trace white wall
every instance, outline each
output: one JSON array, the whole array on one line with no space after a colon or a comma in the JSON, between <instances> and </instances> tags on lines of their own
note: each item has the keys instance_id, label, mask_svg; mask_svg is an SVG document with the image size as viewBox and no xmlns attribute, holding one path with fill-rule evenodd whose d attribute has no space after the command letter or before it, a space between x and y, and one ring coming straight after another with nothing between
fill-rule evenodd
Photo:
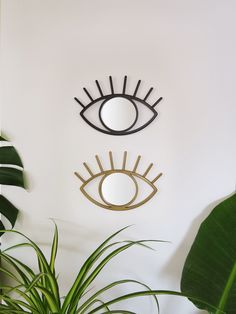
<instances>
[{"instance_id":1,"label":"white wall","mask_svg":"<svg viewBox=\"0 0 236 314\"><path fill-rule=\"evenodd\" d=\"M4 131L18 149L24 162L29 183L29 191L12 188L4 188L5 194L21 208L21 216L16 227L30 235L42 244L48 244L53 229L48 217L56 217L60 230L61 247L58 265L63 291L67 290L81 263L96 245L112 232L126 225L135 224L119 238L152 238L171 240L172 244L156 244L156 252L136 248L116 258L113 264L104 270L105 275L97 278L97 287L109 281L126 277L133 277L158 289L178 289L183 264L200 222L212 208L211 203L231 193L235 188L235 133L236 95L235 90L236 70L235 1L205 0L192 1L186 0L171 1L167 0L102 0L98 1L84 0L2 0L1 32L4 86L2 126ZM158 184L160 191L148 204L133 211L121 212L107 211L88 202L79 190L79 182L72 173L76 170L81 170L83 160L94 166L94 155L98 153L103 160L107 160L107 151L113 150L118 159L126 148L132 161L140 153L143 157L143 167L154 161L156 173L160 170L165 174ZM112 75L119 84L124 74L129 74L131 91L139 78L143 80L143 94L152 84L157 90L155 96L164 96L164 101L158 105L159 116L150 126L141 132L126 137L115 137L102 134L89 127L79 116L80 109L72 98L81 96L83 86L95 91L94 79L99 79L105 86L107 76ZM161 297L162 314L200 314L189 302L171 297ZM145 314L155 312L152 304L148 299L130 302L130 308ZM4 246L16 241L16 237L6 236ZM31 255L19 254L25 260L31 262Z\"/></svg>"}]
</instances>

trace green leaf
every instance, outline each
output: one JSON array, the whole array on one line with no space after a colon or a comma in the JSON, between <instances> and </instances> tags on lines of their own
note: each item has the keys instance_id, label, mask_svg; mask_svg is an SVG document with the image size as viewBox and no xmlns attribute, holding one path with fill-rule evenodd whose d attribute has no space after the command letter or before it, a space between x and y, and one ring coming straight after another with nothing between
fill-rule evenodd
<instances>
[{"instance_id":1,"label":"green leaf","mask_svg":"<svg viewBox=\"0 0 236 314\"><path fill-rule=\"evenodd\" d=\"M104 305L104 304L106 303L99 299L95 299L97 300L93 300L92 303L93 305L97 303L99 303L105 306L104 307L107 311L107 313L110 313L110 311L109 307ZM80 313L82 314L82 312Z\"/></svg>"},{"instance_id":2,"label":"green leaf","mask_svg":"<svg viewBox=\"0 0 236 314\"><path fill-rule=\"evenodd\" d=\"M22 162L17 152L13 146L2 146L0 149L0 185L8 185L20 187L25 188L23 173L23 169L21 170L12 167L6 166L1 165L9 165L18 166L23 168ZM0 199L0 213L8 219L13 227L14 227L18 212L18 209L4 197L1 194ZM2 222L0 220L0 227L3 231L5 228ZM0 141L8 141L4 137L0 136ZM0 237L2 236L4 232L0 232Z\"/></svg>"},{"instance_id":3,"label":"green leaf","mask_svg":"<svg viewBox=\"0 0 236 314\"><path fill-rule=\"evenodd\" d=\"M13 246L9 249L15 248L19 248L23 246L27 246L32 248L35 252L37 256L41 272L44 272L48 274L46 278L43 277L43 279L48 279L49 280L45 280L45 288L41 289L41 291L46 299L47 300L51 299L47 296L47 292L52 293L52 296L59 309L60 305L60 302L59 289L57 280L55 276L51 271L50 267L45 256L37 244L29 238L22 233L18 231L12 230L6 230L5 232L13 233L21 235L23 237L29 241L29 243L24 243Z\"/></svg>"},{"instance_id":4,"label":"green leaf","mask_svg":"<svg viewBox=\"0 0 236 314\"><path fill-rule=\"evenodd\" d=\"M76 307L79 301L79 300L85 291L98 275L109 261L115 257L117 255L135 245L137 245L143 241L141 240L139 241L129 241L129 243L122 246L114 250L105 257L91 273L88 277L80 287L77 291L77 294L76 299L72 299L72 301L70 305L69 310L74 310Z\"/></svg>"},{"instance_id":5,"label":"green leaf","mask_svg":"<svg viewBox=\"0 0 236 314\"><path fill-rule=\"evenodd\" d=\"M1 267L0 268L0 272L4 274L5 275L6 275L17 282L20 283L19 279L10 271L5 268ZM1 290L2 288L2 287L0 288Z\"/></svg>"},{"instance_id":6,"label":"green leaf","mask_svg":"<svg viewBox=\"0 0 236 314\"><path fill-rule=\"evenodd\" d=\"M19 310L23 310L20 306L20 305L32 311L32 313L36 314L40 314L40 312L39 312L32 306L23 301L16 299L11 298L8 296L2 296L2 300L3 300L8 304L9 304L14 308ZM22 291L21 294L23 295Z\"/></svg>"},{"instance_id":7,"label":"green leaf","mask_svg":"<svg viewBox=\"0 0 236 314\"><path fill-rule=\"evenodd\" d=\"M49 307L49 308L52 312L53 313L59 313L58 300L56 300L53 294L47 289L43 287L38 287L38 291L39 289L45 297L48 303Z\"/></svg>"},{"instance_id":8,"label":"green leaf","mask_svg":"<svg viewBox=\"0 0 236 314\"><path fill-rule=\"evenodd\" d=\"M0 231L1 229L0 233L0 237L4 234L5 228L1 220L0 221Z\"/></svg>"},{"instance_id":9,"label":"green leaf","mask_svg":"<svg viewBox=\"0 0 236 314\"><path fill-rule=\"evenodd\" d=\"M61 303L62 298L60 296L57 275L52 271L51 266L55 261L56 257L56 250L58 239L57 229L55 225L54 239L51 248L53 263L49 263L46 257L37 244L28 237L20 232L13 230L6 230L5 232L13 233L22 236L26 241L12 246L0 253L0 257L4 260L4 267L0 267L0 275L6 275L12 279L9 285L0 285L1 292L0 299L4 300L6 304L0 304L0 313L12 314L16 313L47 314L75 314L78 310L80 314L85 313L94 313L103 310L103 313L117 313L118 310L110 310L108 306L119 302L137 297L148 296L155 297L157 308L158 311L158 302L156 298L157 295L171 295L187 297L203 303L200 299L195 299L194 296L172 291L152 290L147 286L137 281L130 279L116 281L94 293L85 299L85 291L87 292L91 283L97 276L108 262L115 256L133 245L139 245L147 240L133 241L125 241L125 246L122 242L107 244L115 234L110 237L99 246L90 256L83 266L83 281L78 281L76 286L72 285L73 289L73 294L69 291L65 299L68 302L65 307ZM125 283L133 283L140 284L149 290L147 291L140 291L123 295L115 299L104 302L99 298L101 294L117 285ZM6 253L6 251L28 247L34 250L36 254L38 264L38 268L25 265L24 263ZM92 264L100 258L107 250L112 248L114 244L120 244L121 246L110 253L91 269ZM121 309L119 313L130 313L129 311ZM147 247L145 243L143 247Z\"/></svg>"},{"instance_id":10,"label":"green leaf","mask_svg":"<svg viewBox=\"0 0 236 314\"><path fill-rule=\"evenodd\" d=\"M13 228L14 227L17 217L18 213L18 209L9 201L2 195L0 195L0 213L5 216L5 219L6 217L11 224Z\"/></svg>"},{"instance_id":11,"label":"green leaf","mask_svg":"<svg viewBox=\"0 0 236 314\"><path fill-rule=\"evenodd\" d=\"M88 273L92 266L101 254L100 253L107 243L113 238L126 229L130 227L131 226L127 226L123 228L114 233L110 236L100 245L98 247L89 257L85 262L81 268L73 284L66 297L62 307L62 313L65 314L67 309L67 308L73 300L77 295L77 292L84 279Z\"/></svg>"},{"instance_id":12,"label":"green leaf","mask_svg":"<svg viewBox=\"0 0 236 314\"><path fill-rule=\"evenodd\" d=\"M78 313L82 314L86 312L88 308L92 306L94 303L94 299L98 297L97 296L109 290L118 285L121 285L129 283L134 283L140 285L144 287L150 291L152 291L150 287L136 280L128 279L124 279L122 280L116 281L106 286L95 293L78 308L76 313ZM156 295L153 295L154 299L157 306L157 310L159 314L159 304Z\"/></svg>"},{"instance_id":13,"label":"green leaf","mask_svg":"<svg viewBox=\"0 0 236 314\"><path fill-rule=\"evenodd\" d=\"M14 265L18 266L19 265L23 270L25 274L30 275L31 278L34 278L35 274L29 267L22 262L17 259L16 258L5 253L3 252L7 251L7 249L5 250L1 252L0 251L0 256L3 256L10 261L14 263ZM8 250L10 249L9 247Z\"/></svg>"},{"instance_id":14,"label":"green leaf","mask_svg":"<svg viewBox=\"0 0 236 314\"><path fill-rule=\"evenodd\" d=\"M236 194L235 194L224 201L214 208L208 217L202 223L187 258L183 269L181 287L182 292L195 296L215 306L218 310L213 311L209 307L191 299L191 300L198 308L207 310L210 313L218 314L223 311L228 314L236 314Z\"/></svg>"},{"instance_id":15,"label":"green leaf","mask_svg":"<svg viewBox=\"0 0 236 314\"><path fill-rule=\"evenodd\" d=\"M25 188L23 176L23 171L21 170L9 167L1 167L0 170L0 184L7 185L11 185L20 187Z\"/></svg>"},{"instance_id":16,"label":"green leaf","mask_svg":"<svg viewBox=\"0 0 236 314\"><path fill-rule=\"evenodd\" d=\"M2 146L4 147L0 147L0 164L9 164L18 166L23 168L23 165L21 160L16 150L13 146Z\"/></svg>"},{"instance_id":17,"label":"green leaf","mask_svg":"<svg viewBox=\"0 0 236 314\"><path fill-rule=\"evenodd\" d=\"M186 295L180 292L173 291L167 290L154 290L150 291L140 291L123 295L117 298L116 298L104 303L104 304L97 307L90 311L89 314L91 314L95 313L99 311L105 307L113 304L118 303L122 301L131 299L139 297L159 295L169 295L183 297L190 297L190 295ZM197 298L193 297L191 298L195 299L195 300L205 304L211 308L211 310L215 309L215 307ZM223 313L221 312L220 312L221 314Z\"/></svg>"},{"instance_id":18,"label":"green leaf","mask_svg":"<svg viewBox=\"0 0 236 314\"><path fill-rule=\"evenodd\" d=\"M0 141L7 141L7 139L6 139L2 136L0 136Z\"/></svg>"},{"instance_id":19,"label":"green leaf","mask_svg":"<svg viewBox=\"0 0 236 314\"><path fill-rule=\"evenodd\" d=\"M137 314L134 312L123 310L111 310L113 311L108 311L101 313L104 314L114 313L121 314Z\"/></svg>"},{"instance_id":20,"label":"green leaf","mask_svg":"<svg viewBox=\"0 0 236 314\"><path fill-rule=\"evenodd\" d=\"M50 264L50 268L52 273L55 275L55 263L58 247L58 230L57 226L54 221L55 228L53 240L51 251Z\"/></svg>"}]
</instances>

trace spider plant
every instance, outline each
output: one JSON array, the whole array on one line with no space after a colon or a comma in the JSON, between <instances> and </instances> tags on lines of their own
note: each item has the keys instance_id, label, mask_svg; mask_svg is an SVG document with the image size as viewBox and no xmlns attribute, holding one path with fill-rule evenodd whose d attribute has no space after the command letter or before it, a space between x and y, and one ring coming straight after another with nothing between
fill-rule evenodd
<instances>
[{"instance_id":1,"label":"spider plant","mask_svg":"<svg viewBox=\"0 0 236 314\"><path fill-rule=\"evenodd\" d=\"M23 175L23 165L21 160L17 152L14 147L9 144L0 147L0 185L8 185L20 187L25 188L24 182ZM1 194L0 197L0 213L10 222L12 227L14 227L17 217L18 213L18 209L6 198ZM5 227L0 219L0 228L3 232L0 232L0 237L4 232ZM0 143L7 142L7 141L4 137L0 136ZM14 167L17 166L18 168Z\"/></svg>"},{"instance_id":2,"label":"spider plant","mask_svg":"<svg viewBox=\"0 0 236 314\"><path fill-rule=\"evenodd\" d=\"M63 314L83 314L102 313L118 313L135 313L122 309L111 310L112 305L121 301L142 296L152 296L155 302L157 312L159 312L159 307L157 295L167 294L179 296L184 296L180 292L160 290L152 290L146 285L136 280L130 279L124 279L113 282L95 292L90 296L86 293L91 290L91 285L109 261L119 254L134 246L138 245L144 248L151 248L146 244L155 240L123 241L114 241L114 237L128 227L123 228L110 236L89 256L80 269L74 282L65 297L60 296L59 286L55 266L58 247L58 230L55 224L54 236L52 241L50 258L48 260L38 245L25 235L15 230L10 230L6 232L16 233L24 238L24 242L13 246L0 253L2 259L5 263L0 269L0 273L10 278L13 283L12 285L2 284L0 287L2 290L0 309L1 313L10 314L16 313L21 314L25 313L40 314L58 313ZM36 272L30 267L8 253L12 250L21 248L28 247L33 250L36 255L38 263L38 269ZM106 302L103 301L103 293L117 286L126 284L135 284L141 286L143 290L119 296ZM154 241L158 243L164 241Z\"/></svg>"}]
</instances>

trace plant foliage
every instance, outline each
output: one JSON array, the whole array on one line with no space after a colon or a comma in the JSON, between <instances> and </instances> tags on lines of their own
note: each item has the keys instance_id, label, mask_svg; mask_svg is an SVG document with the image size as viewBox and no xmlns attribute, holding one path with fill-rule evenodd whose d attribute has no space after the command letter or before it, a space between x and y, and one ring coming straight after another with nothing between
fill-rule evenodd
<instances>
[{"instance_id":1,"label":"plant foliage","mask_svg":"<svg viewBox=\"0 0 236 314\"><path fill-rule=\"evenodd\" d=\"M128 299L144 296L152 296L156 304L157 313L159 310L157 295L167 294L179 296L184 296L180 292L159 290L152 290L146 285L138 281L131 279L124 279L113 282L95 292L91 293L91 285L107 264L116 256L134 246L138 245L144 248L151 248L146 244L151 241L144 240L132 241L112 242L113 238L125 229L125 227L113 234L108 238L89 256L80 269L71 287L65 296L61 298L59 287L57 274L55 268L58 246L58 230L56 224L54 234L51 250L50 258L48 260L38 245L23 234L14 230L6 231L21 235L25 240L24 242L11 247L0 253L1 257L5 264L0 269L0 275L3 274L11 279L14 283L11 285L1 285L2 293L1 297L3 302L0 306L1 313L10 314L18 313L47 314L55 313L59 314L83 314L102 313L118 313L134 313L121 308L115 309L111 309L112 305ZM10 256L9 251L24 247L28 247L32 249L36 255L38 263L38 268L37 272L11 255ZM105 302L103 300L103 293L110 290L116 286L125 284L135 284L141 286L143 290L123 295ZM90 296L86 293L90 291ZM154 241L158 243L163 241Z\"/></svg>"},{"instance_id":2,"label":"plant foliage","mask_svg":"<svg viewBox=\"0 0 236 314\"><path fill-rule=\"evenodd\" d=\"M185 263L182 275L181 289L183 293L193 295L215 306L217 309L214 310L206 304L199 303L196 300L190 299L198 308L207 310L209 313L220 314L218 313L236 314L236 193L232 196L225 200L215 207L208 217L202 223Z\"/></svg>"},{"instance_id":3,"label":"plant foliage","mask_svg":"<svg viewBox=\"0 0 236 314\"><path fill-rule=\"evenodd\" d=\"M21 160L17 152L14 147L9 145L5 145L0 147L0 185L8 185L20 187L25 188L24 182L23 173L23 165ZM13 228L15 223L17 218L18 210L11 202L2 195L0 195L0 212L11 224ZM0 234L0 237L4 232L5 228L1 220L0 222L0 229L3 230ZM7 141L4 137L0 136L0 141L5 142ZM19 168L15 168L16 165Z\"/></svg>"}]
</instances>

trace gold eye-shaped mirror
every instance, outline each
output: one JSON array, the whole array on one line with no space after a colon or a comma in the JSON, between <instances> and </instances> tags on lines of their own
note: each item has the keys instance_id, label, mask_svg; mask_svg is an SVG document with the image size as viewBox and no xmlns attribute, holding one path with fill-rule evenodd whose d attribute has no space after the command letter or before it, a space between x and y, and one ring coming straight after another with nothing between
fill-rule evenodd
<instances>
[{"instance_id":1,"label":"gold eye-shaped mirror","mask_svg":"<svg viewBox=\"0 0 236 314\"><path fill-rule=\"evenodd\" d=\"M136 208L142 205L151 199L156 193L158 191L154 183L161 177L162 173L159 174L151 180L147 179L147 176L153 165L152 162L148 167L143 174L138 173L137 170L141 157L142 156L138 156L133 168L130 170L126 169L127 156L127 152L124 152L122 167L118 169L115 168L113 158L112 152L109 152L110 169L106 170L105 171L97 154L95 157L99 168L99 172L95 174L85 162L84 165L91 177L86 180L77 172L74 173L82 182L80 189L87 199L97 205L106 209L115 210L127 210ZM92 181L96 182L97 187L91 189Z\"/></svg>"}]
</instances>

